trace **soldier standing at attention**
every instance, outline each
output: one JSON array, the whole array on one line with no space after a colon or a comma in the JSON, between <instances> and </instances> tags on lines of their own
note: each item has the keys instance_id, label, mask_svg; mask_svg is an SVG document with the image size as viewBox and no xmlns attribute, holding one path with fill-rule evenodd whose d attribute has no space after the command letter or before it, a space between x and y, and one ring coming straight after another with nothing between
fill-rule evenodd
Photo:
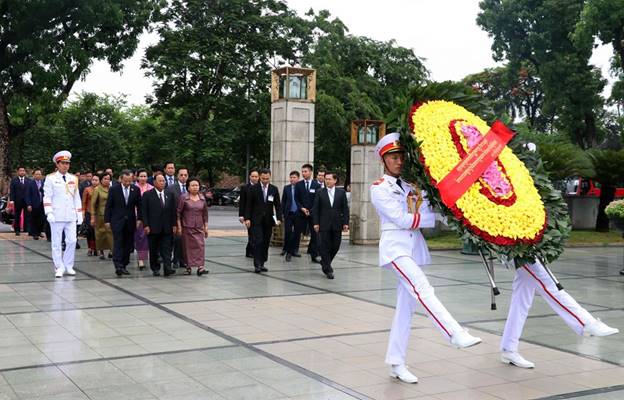
<instances>
[{"instance_id":1,"label":"soldier standing at attention","mask_svg":"<svg viewBox=\"0 0 624 400\"><path fill-rule=\"evenodd\" d=\"M407 383L417 383L418 379L406 367L406 354L411 328L411 319L417 305L421 306L436 328L457 348L466 348L480 343L481 339L473 336L460 326L435 295L434 290L420 267L430 263L430 255L423 236L418 229L422 227L434 227L435 217L424 194L400 178L405 158L405 151L400 142L398 133L390 133L379 140L375 150L376 155L384 166L384 176L370 186L371 200L380 218L381 236L379 244L380 266L393 270L398 278L396 310L391 329L385 363L392 365L390 376Z\"/></svg>"},{"instance_id":2,"label":"soldier standing at attention","mask_svg":"<svg viewBox=\"0 0 624 400\"><path fill-rule=\"evenodd\" d=\"M53 161L56 165L57 171L47 176L44 185L44 211L51 228L51 246L56 278L62 278L64 273L71 276L76 275L73 266L77 239L76 234L76 226L83 223L82 205L80 197L77 177L68 172L70 165L71 155L70 151L60 151L54 155ZM66 249L62 252L62 236L64 232Z\"/></svg>"}]
</instances>

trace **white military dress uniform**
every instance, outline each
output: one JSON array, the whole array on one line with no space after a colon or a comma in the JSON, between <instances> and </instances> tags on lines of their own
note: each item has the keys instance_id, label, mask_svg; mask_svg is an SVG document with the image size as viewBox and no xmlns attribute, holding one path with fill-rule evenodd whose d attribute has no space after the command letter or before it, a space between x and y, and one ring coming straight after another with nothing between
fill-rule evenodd
<instances>
[{"instance_id":1,"label":"white military dress uniform","mask_svg":"<svg viewBox=\"0 0 624 400\"><path fill-rule=\"evenodd\" d=\"M425 240L418 228L435 226L436 215L431 208L424 192L417 194L417 190L403 180L399 183L397 178L386 174L370 187L371 201L379 215L381 234L379 245L379 265L394 271L398 278L396 309L390 335L385 363L393 365L392 376L413 384L418 380L405 369L406 352L411 329L411 318L419 304L434 324L450 341L455 347L467 347L479 343L482 339L470 336L452 316L435 295L434 289L419 266L430 264L430 256ZM381 138L376 148L376 155L381 160L386 153L403 151L399 142L399 134L391 133ZM395 371L395 367L403 367L403 375L400 369ZM415 204L419 204L417 212Z\"/></svg>"},{"instance_id":2,"label":"white military dress uniform","mask_svg":"<svg viewBox=\"0 0 624 400\"><path fill-rule=\"evenodd\" d=\"M594 336L606 336L620 332L619 330L608 326L594 317L564 290L559 290L540 262L536 261L535 263L524 265L518 267L512 284L512 290L510 306L501 342L502 361L524 368L533 368L534 364L518 354L518 345L522 331L536 292L536 290L555 312L563 319L565 323L579 335Z\"/></svg>"},{"instance_id":3,"label":"white military dress uniform","mask_svg":"<svg viewBox=\"0 0 624 400\"><path fill-rule=\"evenodd\" d=\"M76 225L82 223L83 217L81 200L78 185L78 178L70 173L62 174L57 171L47 176L44 185L44 210L51 229L51 239L52 255L56 277L62 277L64 273L71 275L75 275L74 267L75 245L77 240ZM70 161L71 153L64 151L56 153L53 159L55 163L59 161ZM64 231L66 248L63 255L62 248L62 235Z\"/></svg>"}]
</instances>

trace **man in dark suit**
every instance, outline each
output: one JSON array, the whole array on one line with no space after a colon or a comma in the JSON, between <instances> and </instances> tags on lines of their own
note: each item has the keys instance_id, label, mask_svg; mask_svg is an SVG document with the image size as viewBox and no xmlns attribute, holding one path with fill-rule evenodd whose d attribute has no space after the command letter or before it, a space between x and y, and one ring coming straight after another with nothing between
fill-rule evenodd
<instances>
[{"instance_id":1,"label":"man in dark suit","mask_svg":"<svg viewBox=\"0 0 624 400\"><path fill-rule=\"evenodd\" d=\"M91 181L93 176L93 174L91 171L87 171L83 174L84 178L79 184L79 192L82 199L84 191L84 190L92 185Z\"/></svg>"},{"instance_id":2,"label":"man in dark suit","mask_svg":"<svg viewBox=\"0 0 624 400\"><path fill-rule=\"evenodd\" d=\"M168 187L174 184L175 184L176 180L175 175L175 171L176 171L174 162L168 161L169 162L165 162L164 166L165 178L165 187Z\"/></svg>"},{"instance_id":3,"label":"man in dark suit","mask_svg":"<svg viewBox=\"0 0 624 400\"><path fill-rule=\"evenodd\" d=\"M311 210L314 204L314 200L316 193L320 188L320 184L312 178L313 166L305 163L302 167L302 175L303 179L296 184L295 193L297 202L300 206L300 212L297 217L296 234L299 238L308 230L310 234L310 239L307 251L311 258L312 262L319 263L318 234L314 232L310 210ZM296 252L295 256L299 256Z\"/></svg>"},{"instance_id":4,"label":"man in dark suit","mask_svg":"<svg viewBox=\"0 0 624 400\"><path fill-rule=\"evenodd\" d=\"M252 169L249 175L249 179L248 183L240 187L239 204L239 220L243 225L245 222L245 208L249 190L251 186L257 184L259 180L259 175L258 170ZM251 230L252 229L247 228L248 236L248 241L246 247L246 257L250 258L254 258L253 236Z\"/></svg>"},{"instance_id":5,"label":"man in dark suit","mask_svg":"<svg viewBox=\"0 0 624 400\"><path fill-rule=\"evenodd\" d=\"M28 228L28 216L26 212L26 196L29 180L26 176L26 171L24 167L19 167L17 170L17 175L10 181L10 201L13 205L14 217L14 231L16 236L20 236L20 215L24 210L24 227Z\"/></svg>"},{"instance_id":6,"label":"man in dark suit","mask_svg":"<svg viewBox=\"0 0 624 400\"><path fill-rule=\"evenodd\" d=\"M260 182L250 188L246 201L245 224L248 228L251 228L254 241L254 268L256 273L266 272L267 268L264 265L268 258L268 250L272 233L272 226L281 224L281 212L279 191L278 188L270 183L271 173L267 168L260 171Z\"/></svg>"},{"instance_id":7,"label":"man in dark suit","mask_svg":"<svg viewBox=\"0 0 624 400\"><path fill-rule=\"evenodd\" d=\"M147 182L151 185L153 186L155 177L156 176L160 174L162 175L164 172L162 166L155 164L151 166L152 175L149 177L148 178Z\"/></svg>"},{"instance_id":8,"label":"man in dark suit","mask_svg":"<svg viewBox=\"0 0 624 400\"><path fill-rule=\"evenodd\" d=\"M293 255L298 254L299 242L300 238L296 234L296 228L295 228L297 217L300 212L301 205L297 203L297 197L295 194L296 183L299 181L300 175L298 171L292 171L289 176L290 184L284 186L282 197L282 213L284 221L284 241L283 250L286 255L286 261L290 262Z\"/></svg>"},{"instance_id":9,"label":"man in dark suit","mask_svg":"<svg viewBox=\"0 0 624 400\"><path fill-rule=\"evenodd\" d=\"M41 234L44 229L46 220L45 217L43 205L43 194L44 183L42 170L37 168L33 172L33 179L29 181L27 189L25 201L30 218L30 222L28 226L30 236L32 236L34 240L39 240Z\"/></svg>"},{"instance_id":10,"label":"man in dark suit","mask_svg":"<svg viewBox=\"0 0 624 400\"><path fill-rule=\"evenodd\" d=\"M121 174L121 184L110 187L105 209L105 220L106 226L112 230L113 236L113 260L115 271L117 276L126 275L130 275L126 268L129 263L129 258L134 249L134 236L138 223L141 219L141 198L140 191L136 186L132 184L132 172L128 170L124 170Z\"/></svg>"},{"instance_id":11,"label":"man in dark suit","mask_svg":"<svg viewBox=\"0 0 624 400\"><path fill-rule=\"evenodd\" d=\"M160 269L159 256L163 263L164 277L175 274L175 270L171 268L172 256L172 236L175 231L177 223L176 218L176 206L174 202L173 196L165 191L165 177L162 175L157 175L154 180L154 189L144 193L141 203L141 207L142 211L141 215L145 233L148 234L150 266L154 276L160 276Z\"/></svg>"},{"instance_id":12,"label":"man in dark suit","mask_svg":"<svg viewBox=\"0 0 624 400\"><path fill-rule=\"evenodd\" d=\"M325 175L325 187L317 193L312 211L312 215L315 232L320 232L320 247L322 271L324 272L328 279L334 279L333 269L331 264L340 247L342 236L342 232L348 231L349 225L349 211L346 193L343 189L335 187L337 181L337 177L335 173L327 172Z\"/></svg>"},{"instance_id":13,"label":"man in dark suit","mask_svg":"<svg viewBox=\"0 0 624 400\"><path fill-rule=\"evenodd\" d=\"M187 189L186 184L189 177L188 168L180 167L177 174L177 180L172 184L166 187L166 191L172 195L174 199L174 203L177 208L178 201L181 195L187 193ZM182 244L182 235L173 235L173 267L186 269L186 265L184 260Z\"/></svg>"}]
</instances>

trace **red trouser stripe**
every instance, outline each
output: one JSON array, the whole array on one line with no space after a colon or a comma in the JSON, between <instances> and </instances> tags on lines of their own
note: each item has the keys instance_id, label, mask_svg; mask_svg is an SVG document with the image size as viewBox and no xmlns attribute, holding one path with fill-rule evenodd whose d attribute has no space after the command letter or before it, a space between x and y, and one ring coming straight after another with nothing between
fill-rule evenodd
<instances>
[{"instance_id":1,"label":"red trouser stripe","mask_svg":"<svg viewBox=\"0 0 624 400\"><path fill-rule=\"evenodd\" d=\"M407 276L398 266L393 260L392 263L393 265L399 273L404 277L411 286L418 299L422 305L429 314L447 334L450 338L452 336L444 326L431 311L423 301L420 296L414 285Z\"/></svg>"},{"instance_id":2,"label":"red trouser stripe","mask_svg":"<svg viewBox=\"0 0 624 400\"><path fill-rule=\"evenodd\" d=\"M584 327L585 325L577 315L576 315L570 310L566 307L556 298L553 295L546 287L542 281L525 265L522 267L536 280L537 280L545 292L562 308L570 314Z\"/></svg>"}]
</instances>

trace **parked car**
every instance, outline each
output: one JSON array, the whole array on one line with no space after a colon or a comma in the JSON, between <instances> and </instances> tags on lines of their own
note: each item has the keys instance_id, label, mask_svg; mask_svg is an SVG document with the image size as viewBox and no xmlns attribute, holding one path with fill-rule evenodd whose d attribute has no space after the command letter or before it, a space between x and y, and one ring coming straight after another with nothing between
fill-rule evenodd
<instances>
[{"instance_id":1,"label":"parked car","mask_svg":"<svg viewBox=\"0 0 624 400\"><path fill-rule=\"evenodd\" d=\"M210 188L206 190L212 193L212 204L219 205L233 204L233 200L225 195L234 190L233 188Z\"/></svg>"},{"instance_id":2,"label":"parked car","mask_svg":"<svg viewBox=\"0 0 624 400\"><path fill-rule=\"evenodd\" d=\"M571 177L564 180L565 187L564 188L566 196L581 196L600 197L601 191L601 187L600 183L587 178L577 176L575 177ZM624 187L617 187L615 194L615 198L624 198Z\"/></svg>"}]
</instances>

